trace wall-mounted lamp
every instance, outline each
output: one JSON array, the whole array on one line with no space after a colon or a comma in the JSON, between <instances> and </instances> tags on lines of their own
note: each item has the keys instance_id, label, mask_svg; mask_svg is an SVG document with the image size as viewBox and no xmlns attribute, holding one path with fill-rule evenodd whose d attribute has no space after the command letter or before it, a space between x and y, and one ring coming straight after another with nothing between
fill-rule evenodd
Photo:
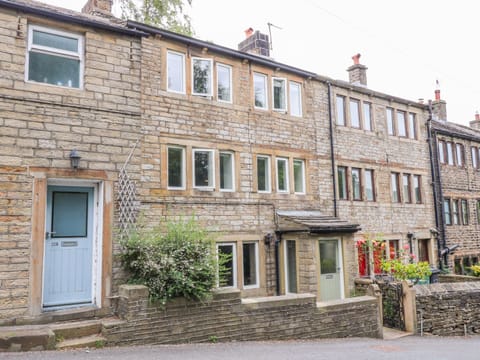
<instances>
[{"instance_id":1,"label":"wall-mounted lamp","mask_svg":"<svg viewBox=\"0 0 480 360\"><path fill-rule=\"evenodd\" d=\"M70 153L71 168L76 169L78 170L81 157L75 148Z\"/></svg>"},{"instance_id":2,"label":"wall-mounted lamp","mask_svg":"<svg viewBox=\"0 0 480 360\"><path fill-rule=\"evenodd\" d=\"M274 241L275 240L273 235L270 233L269 233L265 235L264 238L265 245L270 246Z\"/></svg>"}]
</instances>

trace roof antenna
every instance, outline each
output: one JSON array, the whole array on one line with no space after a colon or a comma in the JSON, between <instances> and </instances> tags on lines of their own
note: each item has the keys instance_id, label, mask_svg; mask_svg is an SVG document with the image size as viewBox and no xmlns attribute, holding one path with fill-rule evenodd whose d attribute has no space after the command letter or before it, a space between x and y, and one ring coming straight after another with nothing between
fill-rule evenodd
<instances>
[{"instance_id":1,"label":"roof antenna","mask_svg":"<svg viewBox=\"0 0 480 360\"><path fill-rule=\"evenodd\" d=\"M282 28L273 24L269 22L267 24L269 29L270 43L270 49L273 53L273 46L272 35L271 28L273 27L280 30L284 30Z\"/></svg>"}]
</instances>

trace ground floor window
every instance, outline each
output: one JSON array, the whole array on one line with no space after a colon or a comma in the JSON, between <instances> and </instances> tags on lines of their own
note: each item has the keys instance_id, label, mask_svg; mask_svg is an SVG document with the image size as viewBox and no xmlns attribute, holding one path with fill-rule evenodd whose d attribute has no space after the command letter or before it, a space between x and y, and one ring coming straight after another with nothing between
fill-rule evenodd
<instances>
[{"instance_id":1,"label":"ground floor window","mask_svg":"<svg viewBox=\"0 0 480 360\"><path fill-rule=\"evenodd\" d=\"M243 252L243 283L244 287L256 287L259 285L258 276L259 269L258 268L258 242L244 242L242 246Z\"/></svg>"},{"instance_id":2,"label":"ground floor window","mask_svg":"<svg viewBox=\"0 0 480 360\"><path fill-rule=\"evenodd\" d=\"M297 272L296 249L296 244L295 240L286 240L285 245L285 287L286 293L297 293Z\"/></svg>"},{"instance_id":3,"label":"ground floor window","mask_svg":"<svg viewBox=\"0 0 480 360\"><path fill-rule=\"evenodd\" d=\"M225 270L221 276L219 274L217 282L218 287L237 287L236 277L237 279L236 272L237 265L236 252L236 243L217 243L217 253L227 255L228 259L224 265Z\"/></svg>"}]
</instances>

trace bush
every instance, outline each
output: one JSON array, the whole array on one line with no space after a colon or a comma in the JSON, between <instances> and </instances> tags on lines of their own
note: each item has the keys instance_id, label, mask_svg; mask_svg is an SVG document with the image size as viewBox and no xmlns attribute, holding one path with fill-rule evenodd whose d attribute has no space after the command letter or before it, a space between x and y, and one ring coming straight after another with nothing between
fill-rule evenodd
<instances>
[{"instance_id":1,"label":"bush","mask_svg":"<svg viewBox=\"0 0 480 360\"><path fill-rule=\"evenodd\" d=\"M159 301L164 305L170 298L181 297L194 300L205 300L211 296L211 291L217 284L218 263L213 240L193 219L187 221L171 222L166 225L166 232L158 228L147 230L142 228L132 232L128 238L122 242L123 250L121 257L123 266L128 272L130 276L130 282L145 285L149 288L151 300Z\"/></svg>"},{"instance_id":2,"label":"bush","mask_svg":"<svg viewBox=\"0 0 480 360\"><path fill-rule=\"evenodd\" d=\"M473 265L468 269L471 270L473 276L478 277L480 277L480 265Z\"/></svg>"}]
</instances>

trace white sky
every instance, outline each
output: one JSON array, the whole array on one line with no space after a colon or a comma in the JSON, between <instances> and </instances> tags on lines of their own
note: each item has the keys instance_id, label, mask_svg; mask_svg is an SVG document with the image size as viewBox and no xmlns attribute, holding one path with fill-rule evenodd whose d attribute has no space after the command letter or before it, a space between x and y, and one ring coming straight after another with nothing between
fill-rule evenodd
<instances>
[{"instance_id":1,"label":"white sky","mask_svg":"<svg viewBox=\"0 0 480 360\"><path fill-rule=\"evenodd\" d=\"M437 78L440 83L442 97L447 103L448 120L465 125L474 118L475 111L480 110L480 89L477 85L480 76L478 30L480 2L469 0L448 1L444 0L406 0L398 1L376 0L289 0L193 0L192 7L189 11L197 38L236 49L239 42L244 39L244 30L250 27L268 34L268 22L282 29L272 28L273 56L277 61L336 79L348 80L347 68L353 63L351 57L357 53L362 54L360 62L368 67L367 76L369 88L414 101L433 98ZM79 11L87 0L42 0L45 2Z\"/></svg>"}]
</instances>

